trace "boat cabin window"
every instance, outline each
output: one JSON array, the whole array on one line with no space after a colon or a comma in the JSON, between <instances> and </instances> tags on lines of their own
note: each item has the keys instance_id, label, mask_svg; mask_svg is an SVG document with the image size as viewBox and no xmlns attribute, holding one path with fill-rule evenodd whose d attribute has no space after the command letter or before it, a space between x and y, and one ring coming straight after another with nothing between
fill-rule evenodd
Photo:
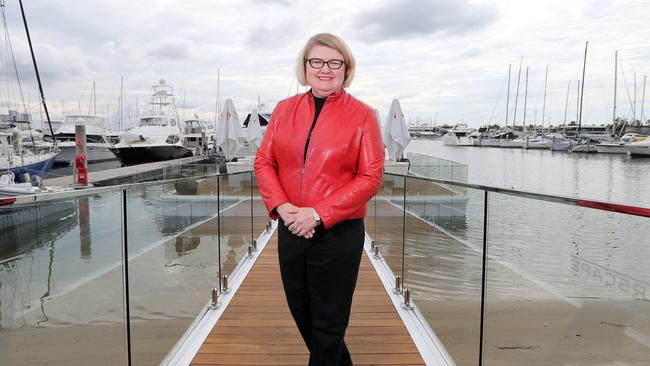
<instances>
[{"instance_id":1,"label":"boat cabin window","mask_svg":"<svg viewBox=\"0 0 650 366\"><path fill-rule=\"evenodd\" d=\"M160 126L164 127L169 125L168 124L172 126L176 126L176 121L173 119L169 120L168 118L154 117L146 117L140 119L140 123L139 126L141 127L152 126Z\"/></svg>"}]
</instances>

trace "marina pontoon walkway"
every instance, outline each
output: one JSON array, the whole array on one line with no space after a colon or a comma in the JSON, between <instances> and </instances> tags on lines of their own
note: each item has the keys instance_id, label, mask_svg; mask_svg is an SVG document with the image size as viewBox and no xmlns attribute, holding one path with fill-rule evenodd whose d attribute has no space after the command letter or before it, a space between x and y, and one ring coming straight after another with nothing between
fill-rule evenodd
<instances>
[{"instance_id":1,"label":"marina pontoon walkway","mask_svg":"<svg viewBox=\"0 0 650 366\"><path fill-rule=\"evenodd\" d=\"M274 234L230 303L193 360L192 365L307 365L308 352L290 315L282 288L277 257L277 234ZM372 265L364 251L357 287L353 301L350 324L345 337L355 365L424 365L424 361L415 346Z\"/></svg>"}]
</instances>

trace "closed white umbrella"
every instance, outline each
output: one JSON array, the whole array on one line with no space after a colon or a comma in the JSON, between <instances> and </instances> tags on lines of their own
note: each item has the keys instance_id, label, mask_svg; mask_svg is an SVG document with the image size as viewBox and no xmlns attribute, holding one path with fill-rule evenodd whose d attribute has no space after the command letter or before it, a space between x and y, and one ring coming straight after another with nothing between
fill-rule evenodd
<instances>
[{"instance_id":1,"label":"closed white umbrella","mask_svg":"<svg viewBox=\"0 0 650 366\"><path fill-rule=\"evenodd\" d=\"M402 158L403 153L411 139L406 122L403 115L399 101L396 99L392 101L391 107L384 124L383 137L384 144L388 150L389 159L396 161Z\"/></svg>"},{"instance_id":2,"label":"closed white umbrella","mask_svg":"<svg viewBox=\"0 0 650 366\"><path fill-rule=\"evenodd\" d=\"M243 135L240 122L233 102L229 97L225 102L224 107L219 118L216 133L216 143L221 149L227 160L231 160L240 148L239 138Z\"/></svg>"},{"instance_id":3,"label":"closed white umbrella","mask_svg":"<svg viewBox=\"0 0 650 366\"><path fill-rule=\"evenodd\" d=\"M254 153L260 145L262 141L262 137L260 124L258 112L255 108L251 112L251 116L249 120L246 135L246 139L251 147Z\"/></svg>"}]
</instances>

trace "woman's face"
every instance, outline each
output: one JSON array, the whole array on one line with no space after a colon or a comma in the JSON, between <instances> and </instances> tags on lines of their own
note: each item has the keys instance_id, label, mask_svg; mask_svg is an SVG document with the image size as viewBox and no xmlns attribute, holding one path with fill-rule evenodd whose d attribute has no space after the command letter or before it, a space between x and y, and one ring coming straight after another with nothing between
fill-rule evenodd
<instances>
[{"instance_id":1,"label":"woman's face","mask_svg":"<svg viewBox=\"0 0 650 366\"><path fill-rule=\"evenodd\" d=\"M344 63L339 69L332 69L328 64L324 64L321 68L312 67L308 61L305 66L307 83L311 86L313 93L318 97L326 97L336 92L342 88L344 81L346 67ZM308 55L307 59L319 59L324 61L337 60L343 60L343 55L334 49L321 45L314 45L311 49Z\"/></svg>"}]
</instances>

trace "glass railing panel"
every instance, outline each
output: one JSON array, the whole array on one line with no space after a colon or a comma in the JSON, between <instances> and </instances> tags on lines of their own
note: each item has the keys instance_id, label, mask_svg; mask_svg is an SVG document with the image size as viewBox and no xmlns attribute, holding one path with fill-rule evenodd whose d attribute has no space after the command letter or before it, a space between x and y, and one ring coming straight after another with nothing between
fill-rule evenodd
<instances>
[{"instance_id":1,"label":"glass railing panel","mask_svg":"<svg viewBox=\"0 0 650 366\"><path fill-rule=\"evenodd\" d=\"M458 164L457 163L452 165L452 180L459 182L468 182L468 165Z\"/></svg>"},{"instance_id":2,"label":"glass railing panel","mask_svg":"<svg viewBox=\"0 0 650 366\"><path fill-rule=\"evenodd\" d=\"M248 246L252 244L252 223L250 218L251 202L250 196L252 183L251 180L251 174L248 170L238 173L233 173L226 176L220 176L219 192L220 206L220 235L221 261L221 272L230 276L237 265L248 254Z\"/></svg>"},{"instance_id":3,"label":"glass railing panel","mask_svg":"<svg viewBox=\"0 0 650 366\"><path fill-rule=\"evenodd\" d=\"M250 172L252 184L250 188L252 193L252 203L253 213L252 217L253 223L253 230L252 232L253 238L256 238L264 231L269 218L268 214L258 187L256 178L254 173Z\"/></svg>"},{"instance_id":4,"label":"glass railing panel","mask_svg":"<svg viewBox=\"0 0 650 366\"><path fill-rule=\"evenodd\" d=\"M374 201L374 207L368 213L374 225L374 234L367 230L370 235L372 236L384 259L392 271L396 274L402 275L403 254L404 214L404 200L405 178L404 176L389 174L384 174L382 184Z\"/></svg>"},{"instance_id":5,"label":"glass railing panel","mask_svg":"<svg viewBox=\"0 0 650 366\"><path fill-rule=\"evenodd\" d=\"M135 365L157 365L162 361L210 298L209 289L218 286L218 275L219 269L217 215L218 194L217 178L182 179L173 183L152 185L132 188L127 191L128 242L129 258L129 294L132 360Z\"/></svg>"},{"instance_id":6,"label":"glass railing panel","mask_svg":"<svg viewBox=\"0 0 650 366\"><path fill-rule=\"evenodd\" d=\"M23 208L7 207L0 209L0 365L70 365L74 364L95 365L124 365L127 361L127 345L125 329L122 239L120 234L122 227L122 198L119 192L86 194L75 198L47 202Z\"/></svg>"},{"instance_id":7,"label":"glass railing panel","mask_svg":"<svg viewBox=\"0 0 650 366\"><path fill-rule=\"evenodd\" d=\"M549 202L494 193L489 194L489 218L487 295L485 320L484 365L643 365L650 359L650 271L647 263L650 256L650 219L571 205Z\"/></svg>"},{"instance_id":8,"label":"glass railing panel","mask_svg":"<svg viewBox=\"0 0 650 366\"><path fill-rule=\"evenodd\" d=\"M407 180L406 206L408 210L406 225L405 267L403 281L403 285L411 291L411 296L426 321L434 330L442 343L457 365L477 365L479 357L480 333L480 317L482 273L482 256L484 191L470 190L464 194L457 194L455 186L448 187L410 176Z\"/></svg>"}]
</instances>

